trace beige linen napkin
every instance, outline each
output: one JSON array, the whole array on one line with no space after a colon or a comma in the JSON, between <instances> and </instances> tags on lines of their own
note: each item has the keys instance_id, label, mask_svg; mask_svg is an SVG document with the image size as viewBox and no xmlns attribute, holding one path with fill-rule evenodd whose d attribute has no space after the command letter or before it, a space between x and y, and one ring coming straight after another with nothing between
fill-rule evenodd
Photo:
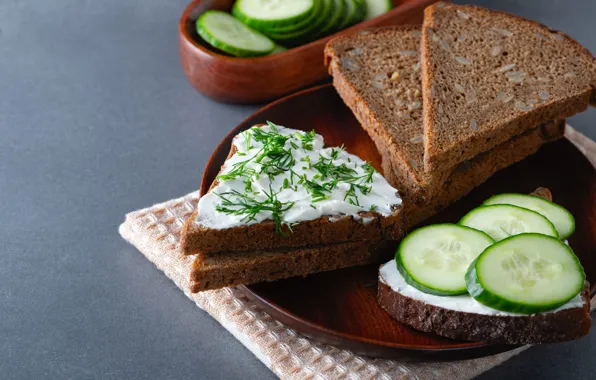
<instances>
[{"instance_id":1,"label":"beige linen napkin","mask_svg":"<svg viewBox=\"0 0 596 380\"><path fill-rule=\"evenodd\" d=\"M444 362L405 363L398 360L376 359L357 355L349 351L336 348L302 336L273 318L248 299L238 290L230 288L193 294L189 292L189 279L193 257L184 256L179 249L180 232L185 220L194 212L199 196L197 191L185 196L127 214L125 221L118 229L122 237L132 244L172 280L197 306L206 311L218 321L278 376L283 379L333 379L337 378L358 379L439 379L443 380L472 378L505 361L530 347L525 346L493 356L471 360ZM569 127L565 135L596 165L596 143Z\"/></svg>"}]
</instances>

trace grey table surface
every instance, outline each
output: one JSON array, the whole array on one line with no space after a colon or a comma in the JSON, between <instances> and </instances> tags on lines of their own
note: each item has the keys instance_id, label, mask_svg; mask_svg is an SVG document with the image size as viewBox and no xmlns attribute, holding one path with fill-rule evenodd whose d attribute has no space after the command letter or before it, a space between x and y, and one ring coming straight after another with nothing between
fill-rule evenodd
<instances>
[{"instance_id":1,"label":"grey table surface","mask_svg":"<svg viewBox=\"0 0 596 380\"><path fill-rule=\"evenodd\" d=\"M200 310L136 250L116 234L125 213L190 192L198 187L203 167L216 142L257 107L218 104L192 90L179 68L176 25L186 0L0 0L0 272L0 379L183 379L192 378L223 379L274 378L273 374L213 319ZM520 378L529 379L589 378L596 373L596 331L587 338L566 344L535 347L484 375L480 379ZM596 1L481 1L482 4L516 12L566 32L596 52ZM570 119L573 126L596 139L596 109Z\"/></svg>"}]
</instances>

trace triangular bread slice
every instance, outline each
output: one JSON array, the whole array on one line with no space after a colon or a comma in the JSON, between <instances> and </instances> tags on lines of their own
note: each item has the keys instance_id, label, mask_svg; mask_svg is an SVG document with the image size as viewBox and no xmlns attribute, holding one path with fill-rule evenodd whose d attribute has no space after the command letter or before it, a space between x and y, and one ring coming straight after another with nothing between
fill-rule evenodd
<instances>
[{"instance_id":1,"label":"triangular bread slice","mask_svg":"<svg viewBox=\"0 0 596 380\"><path fill-rule=\"evenodd\" d=\"M194 293L207 290L217 289L229 286L244 285L276 280L298 276L305 276L316 273L350 267L386 261L392 256L394 251L391 247L391 242L379 240L375 241L362 241L295 248L286 248L275 250L259 250L248 252L227 252L205 257L199 255L193 263L191 271L191 291Z\"/></svg>"},{"instance_id":2,"label":"triangular bread slice","mask_svg":"<svg viewBox=\"0 0 596 380\"><path fill-rule=\"evenodd\" d=\"M560 342L579 338L588 334L591 327L590 304L590 285L586 282L582 292L567 304L551 312L541 313L533 315L514 315L496 312L490 308L479 306L470 296L458 296L457 307L450 306L442 300L450 297L433 296L423 293L406 284L396 268L395 260L391 260L379 268L378 302L390 315L398 321L419 330L459 340L478 341L505 344L532 344ZM547 188L538 188L532 193L552 201L552 195Z\"/></svg>"},{"instance_id":3,"label":"triangular bread slice","mask_svg":"<svg viewBox=\"0 0 596 380\"><path fill-rule=\"evenodd\" d=\"M415 26L387 27L336 38L329 42L325 50L326 59L336 90L374 141L383 159L383 173L392 185L399 189L405 200L404 218L408 227L433 215L441 209L454 202L485 181L494 173L536 152L542 143L561 137L564 129L564 121L548 122L525 131L518 136L514 136L493 149L470 160L463 160L449 171L426 173L423 167L424 154L421 97L421 84L418 51L421 39L420 29Z\"/></svg>"},{"instance_id":4,"label":"triangular bread slice","mask_svg":"<svg viewBox=\"0 0 596 380\"><path fill-rule=\"evenodd\" d=\"M341 36L330 41L325 48L325 59L335 87L339 94L374 141L383 159L383 170L386 176L391 170L396 177L394 184L399 184L401 193L410 203L425 203L430 197L428 185L433 174L426 175L423 166L422 96L420 78L419 48L421 36L420 28L416 26L402 26L382 28L364 31L353 35Z\"/></svg>"},{"instance_id":5,"label":"triangular bread slice","mask_svg":"<svg viewBox=\"0 0 596 380\"><path fill-rule=\"evenodd\" d=\"M424 166L427 173L443 175L464 160L468 160L523 132L548 120L564 118L585 110L596 91L596 60L589 51L564 34L534 22L505 13L476 7L438 3L425 9L421 46L423 110L425 142Z\"/></svg>"},{"instance_id":6,"label":"triangular bread slice","mask_svg":"<svg viewBox=\"0 0 596 380\"><path fill-rule=\"evenodd\" d=\"M186 255L198 254L204 257L215 254L241 251L245 252L275 250L290 248L308 247L361 241L396 240L400 238L403 233L401 203L391 204L391 214L383 215L375 211L363 211L355 215L324 215L316 219L303 221L293 226L283 234L278 233L275 223L270 219L257 224L249 224L225 228L212 228L203 225L200 216L200 208L190 216L183 227L181 235L181 249ZM226 162L239 152L233 143ZM210 188L209 192L214 192L219 183L216 179ZM240 135L236 138L244 139ZM224 172L224 165L220 174ZM221 217L226 217L222 212Z\"/></svg>"}]
</instances>

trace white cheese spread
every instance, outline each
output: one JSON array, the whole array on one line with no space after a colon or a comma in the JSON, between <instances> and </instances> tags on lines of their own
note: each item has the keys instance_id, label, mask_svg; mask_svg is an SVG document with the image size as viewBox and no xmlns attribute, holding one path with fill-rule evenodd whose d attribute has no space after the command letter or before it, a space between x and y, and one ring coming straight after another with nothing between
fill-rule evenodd
<instances>
[{"instance_id":1,"label":"white cheese spread","mask_svg":"<svg viewBox=\"0 0 596 380\"><path fill-rule=\"evenodd\" d=\"M486 315L519 316L524 316L524 314L506 312L494 309L477 302L475 299L468 295L450 296L439 296L425 293L409 285L397 269L395 260L392 260L380 267L379 280L387 285L394 291L399 293L404 296L423 302L427 304L451 310ZM555 312L566 309L579 307L583 306L584 302L581 292L565 304L556 309L546 312L548 313Z\"/></svg>"},{"instance_id":2,"label":"white cheese spread","mask_svg":"<svg viewBox=\"0 0 596 380\"><path fill-rule=\"evenodd\" d=\"M303 221L313 220L323 216L351 215L356 216L360 213L372 211L384 216L391 215L394 207L403 203L397 192L384 177L364 161L340 148L324 148L323 137L313 132L309 133L270 124L263 126L256 126L236 136L233 141L236 152L226 161L218 178L218 185L200 199L198 207L199 211L195 222L209 228L220 229L259 223L266 220L273 220L279 225L291 225ZM364 216L362 223L368 223L373 219Z\"/></svg>"}]
</instances>

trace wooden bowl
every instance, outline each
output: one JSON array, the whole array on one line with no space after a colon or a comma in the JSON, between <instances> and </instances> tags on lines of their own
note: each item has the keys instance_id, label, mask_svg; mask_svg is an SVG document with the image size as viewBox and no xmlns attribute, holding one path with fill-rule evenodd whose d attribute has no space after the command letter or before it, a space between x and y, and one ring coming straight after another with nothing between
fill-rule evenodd
<instances>
[{"instance_id":1,"label":"wooden bowl","mask_svg":"<svg viewBox=\"0 0 596 380\"><path fill-rule=\"evenodd\" d=\"M303 334L323 342L369 356L433 360L456 359L469 359L515 348L511 345L492 345L481 342L466 342L453 340L415 330L392 319L376 302L378 265L369 265L315 274L304 278L298 277L240 287L267 312L278 320ZM536 154L499 172L464 198L431 219L427 223L456 222L467 212L495 193L511 192L528 193L541 186L551 189L555 201L571 211L576 220L576 231L568 240L579 258L590 282L592 296L596 291L596 171L586 157L567 139L544 145ZM201 194L205 193L213 182L228 154L232 139L237 133L268 120L287 127L310 131L314 129L324 136L326 144L333 146L345 145L348 152L356 154L379 169L381 159L374 144L330 84L302 91L274 102L253 114L229 133L215 150L204 172L201 185Z\"/></svg>"},{"instance_id":2,"label":"wooden bowl","mask_svg":"<svg viewBox=\"0 0 596 380\"><path fill-rule=\"evenodd\" d=\"M325 44L334 36L376 26L421 23L424 8L437 0L393 0L395 8L385 14L350 27L338 33L275 55L252 58L236 58L217 52L203 41L196 33L195 22L200 15L209 9L230 10L234 0L195 0L184 10L179 23L179 42L182 68L190 83L200 92L218 101L233 103L258 103L285 95L327 78L328 74L323 62L323 52Z\"/></svg>"}]
</instances>

